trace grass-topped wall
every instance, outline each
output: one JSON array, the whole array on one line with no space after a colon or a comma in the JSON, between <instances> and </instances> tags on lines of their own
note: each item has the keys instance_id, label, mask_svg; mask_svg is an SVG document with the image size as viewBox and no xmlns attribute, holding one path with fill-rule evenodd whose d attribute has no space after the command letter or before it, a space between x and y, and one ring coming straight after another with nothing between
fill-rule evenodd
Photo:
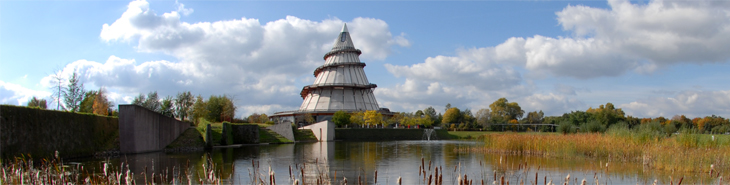
<instances>
[{"instance_id":1,"label":"grass-topped wall","mask_svg":"<svg viewBox=\"0 0 730 185\"><path fill-rule=\"evenodd\" d=\"M5 158L29 154L34 157L53 157L58 150L60 158L91 156L96 152L114 149L118 148L119 127L117 118L90 114L75 113L24 107L4 105L0 105L0 150L3 158Z\"/></svg>"}]
</instances>

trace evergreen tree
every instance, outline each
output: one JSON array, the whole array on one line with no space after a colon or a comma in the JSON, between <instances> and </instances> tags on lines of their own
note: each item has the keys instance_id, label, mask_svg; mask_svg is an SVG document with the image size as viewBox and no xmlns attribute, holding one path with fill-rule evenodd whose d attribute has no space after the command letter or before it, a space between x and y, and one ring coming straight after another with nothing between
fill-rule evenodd
<instances>
[{"instance_id":1,"label":"evergreen tree","mask_svg":"<svg viewBox=\"0 0 730 185\"><path fill-rule=\"evenodd\" d=\"M80 82L79 76L77 72L73 72L71 79L69 79L69 83L64 92L64 99L66 107L69 111L74 112L78 111L80 106L80 104L84 97L85 93L83 85L84 84Z\"/></svg>"}]
</instances>

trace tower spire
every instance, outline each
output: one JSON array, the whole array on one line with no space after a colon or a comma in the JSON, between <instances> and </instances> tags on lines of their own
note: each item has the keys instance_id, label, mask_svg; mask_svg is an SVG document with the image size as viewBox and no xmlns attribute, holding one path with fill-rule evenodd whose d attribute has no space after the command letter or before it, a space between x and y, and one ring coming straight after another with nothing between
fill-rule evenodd
<instances>
[{"instance_id":1,"label":"tower spire","mask_svg":"<svg viewBox=\"0 0 730 185\"><path fill-rule=\"evenodd\" d=\"M342 30L339 35L335 41L333 45L332 51L343 49L355 49L354 45L350 36L346 23L342 25L344 26L343 27Z\"/></svg>"},{"instance_id":2,"label":"tower spire","mask_svg":"<svg viewBox=\"0 0 730 185\"><path fill-rule=\"evenodd\" d=\"M347 28L347 26L345 22L344 24L341 32L349 32Z\"/></svg>"}]
</instances>

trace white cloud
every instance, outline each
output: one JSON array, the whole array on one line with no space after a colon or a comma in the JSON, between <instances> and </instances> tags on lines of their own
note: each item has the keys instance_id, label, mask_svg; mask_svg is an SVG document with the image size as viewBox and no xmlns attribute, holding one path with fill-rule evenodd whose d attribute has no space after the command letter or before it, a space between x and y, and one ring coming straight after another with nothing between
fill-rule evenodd
<instances>
[{"instance_id":1,"label":"white cloud","mask_svg":"<svg viewBox=\"0 0 730 185\"><path fill-rule=\"evenodd\" d=\"M542 110L546 116L559 116L563 114L563 113L567 113L573 110L585 110L586 104L578 99L573 98L569 98L562 95L551 94L534 94L530 96L514 101L520 103L521 108L527 112L536 111Z\"/></svg>"},{"instance_id":2,"label":"white cloud","mask_svg":"<svg viewBox=\"0 0 730 185\"><path fill-rule=\"evenodd\" d=\"M38 91L26 88L16 84L0 81L0 104L21 105L26 105L29 100L34 96L38 98L43 99L50 97L51 93L44 91ZM46 101L49 102L49 107L51 101Z\"/></svg>"},{"instance_id":3,"label":"white cloud","mask_svg":"<svg viewBox=\"0 0 730 185\"><path fill-rule=\"evenodd\" d=\"M298 94L303 79L311 79L312 71L325 62L322 58L330 49L340 30L345 22L336 18L319 21L306 20L292 16L261 24L258 19L244 18L211 22L188 23L180 20L181 15L193 16L193 10L177 2L177 10L159 15L151 9L147 1L133 1L128 4L127 9L120 18L110 24L104 24L99 37L108 43L123 42L136 44L135 49L141 52L162 53L175 57L178 61L152 61L138 62L133 59L126 59L113 56L102 62L79 60L67 65L62 71L62 76L69 76L73 71L77 71L83 76L82 81L88 85L87 89L103 86L114 95L113 99L117 104L130 102L136 94L157 91L162 96L173 95L181 91L190 91L195 94L201 94L205 97L225 94L233 97L239 109L236 115L243 116L254 112L269 113L286 109L297 109L301 99ZM356 47L363 51L362 58L381 60L390 55L394 46L411 46L403 33L397 36L391 34L386 22L378 19L358 17L347 23ZM49 87L50 77L45 77L42 83Z\"/></svg>"},{"instance_id":4,"label":"white cloud","mask_svg":"<svg viewBox=\"0 0 730 185\"><path fill-rule=\"evenodd\" d=\"M730 91L684 91L673 97L661 97L649 98L628 103L620 106L629 115L633 115L636 117L656 117L660 116L669 117L682 114L691 117L702 117L712 115L718 115L725 116L730 115Z\"/></svg>"},{"instance_id":5,"label":"white cloud","mask_svg":"<svg viewBox=\"0 0 730 185\"><path fill-rule=\"evenodd\" d=\"M385 97L385 104L397 104L401 102L411 105L420 105L418 101L461 101L465 104L474 105L480 102L492 101L502 95L520 101L529 108L548 110L555 112L567 112L576 108L585 107L581 100L564 97L576 95L576 89L571 86L557 84L555 90L558 94L534 94L530 78L541 78L548 76L587 79L618 76L627 73L650 74L661 68L681 63L699 64L721 62L727 62L730 56L726 48L730 48L730 3L722 1L673 1L653 0L644 5L631 3L625 0L609 0L610 9L594 8L580 5L568 6L556 13L558 23L571 35L567 37L550 37L538 35L530 37L513 37L496 46L465 49L457 49L456 56L441 56L429 57L420 63L404 66L385 64L388 71L398 77L405 77L405 82L393 88L385 88L380 95ZM416 93L413 89L426 91L425 84L437 83L443 89L454 89L454 93L434 94ZM649 107L662 106L661 101L644 102L640 101L630 105L638 108L645 102ZM525 88L518 94L511 94L515 88ZM471 93L482 93L478 96L466 96ZM652 116L661 112L645 113ZM521 78L522 71L527 79ZM713 112L709 109L702 109L706 112ZM410 98L417 95L418 99Z\"/></svg>"}]
</instances>

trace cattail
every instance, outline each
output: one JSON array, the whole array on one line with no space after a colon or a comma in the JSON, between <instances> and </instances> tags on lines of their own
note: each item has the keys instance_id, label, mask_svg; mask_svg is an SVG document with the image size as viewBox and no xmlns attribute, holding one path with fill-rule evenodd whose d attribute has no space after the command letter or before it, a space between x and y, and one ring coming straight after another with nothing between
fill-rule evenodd
<instances>
[{"instance_id":1,"label":"cattail","mask_svg":"<svg viewBox=\"0 0 730 185\"><path fill-rule=\"evenodd\" d=\"M681 177L677 185L681 185L682 181L683 181L683 177Z\"/></svg>"},{"instance_id":2,"label":"cattail","mask_svg":"<svg viewBox=\"0 0 730 185\"><path fill-rule=\"evenodd\" d=\"M292 185L299 185L299 180L297 179L295 179Z\"/></svg>"},{"instance_id":3,"label":"cattail","mask_svg":"<svg viewBox=\"0 0 730 185\"><path fill-rule=\"evenodd\" d=\"M585 177L582 181L581 185L586 185L586 180Z\"/></svg>"},{"instance_id":4,"label":"cattail","mask_svg":"<svg viewBox=\"0 0 730 185\"><path fill-rule=\"evenodd\" d=\"M656 178L653 184L654 185L656 185L658 181Z\"/></svg>"},{"instance_id":5,"label":"cattail","mask_svg":"<svg viewBox=\"0 0 730 185\"><path fill-rule=\"evenodd\" d=\"M344 185L347 185L347 178L345 177L343 177L344 183Z\"/></svg>"},{"instance_id":6,"label":"cattail","mask_svg":"<svg viewBox=\"0 0 730 185\"><path fill-rule=\"evenodd\" d=\"M427 185L430 185L432 181L432 175L429 175L428 179L427 183L428 181Z\"/></svg>"},{"instance_id":7,"label":"cattail","mask_svg":"<svg viewBox=\"0 0 730 185\"><path fill-rule=\"evenodd\" d=\"M374 183L377 184L377 180L378 172L379 171L375 170L375 174L374 178L375 176Z\"/></svg>"},{"instance_id":8,"label":"cattail","mask_svg":"<svg viewBox=\"0 0 730 185\"><path fill-rule=\"evenodd\" d=\"M714 171L714 164L711 164L710 169L711 167L710 172L710 177L711 177Z\"/></svg>"},{"instance_id":9,"label":"cattail","mask_svg":"<svg viewBox=\"0 0 730 185\"><path fill-rule=\"evenodd\" d=\"M402 180L400 176L397 178L397 184L400 185L402 184Z\"/></svg>"}]
</instances>

